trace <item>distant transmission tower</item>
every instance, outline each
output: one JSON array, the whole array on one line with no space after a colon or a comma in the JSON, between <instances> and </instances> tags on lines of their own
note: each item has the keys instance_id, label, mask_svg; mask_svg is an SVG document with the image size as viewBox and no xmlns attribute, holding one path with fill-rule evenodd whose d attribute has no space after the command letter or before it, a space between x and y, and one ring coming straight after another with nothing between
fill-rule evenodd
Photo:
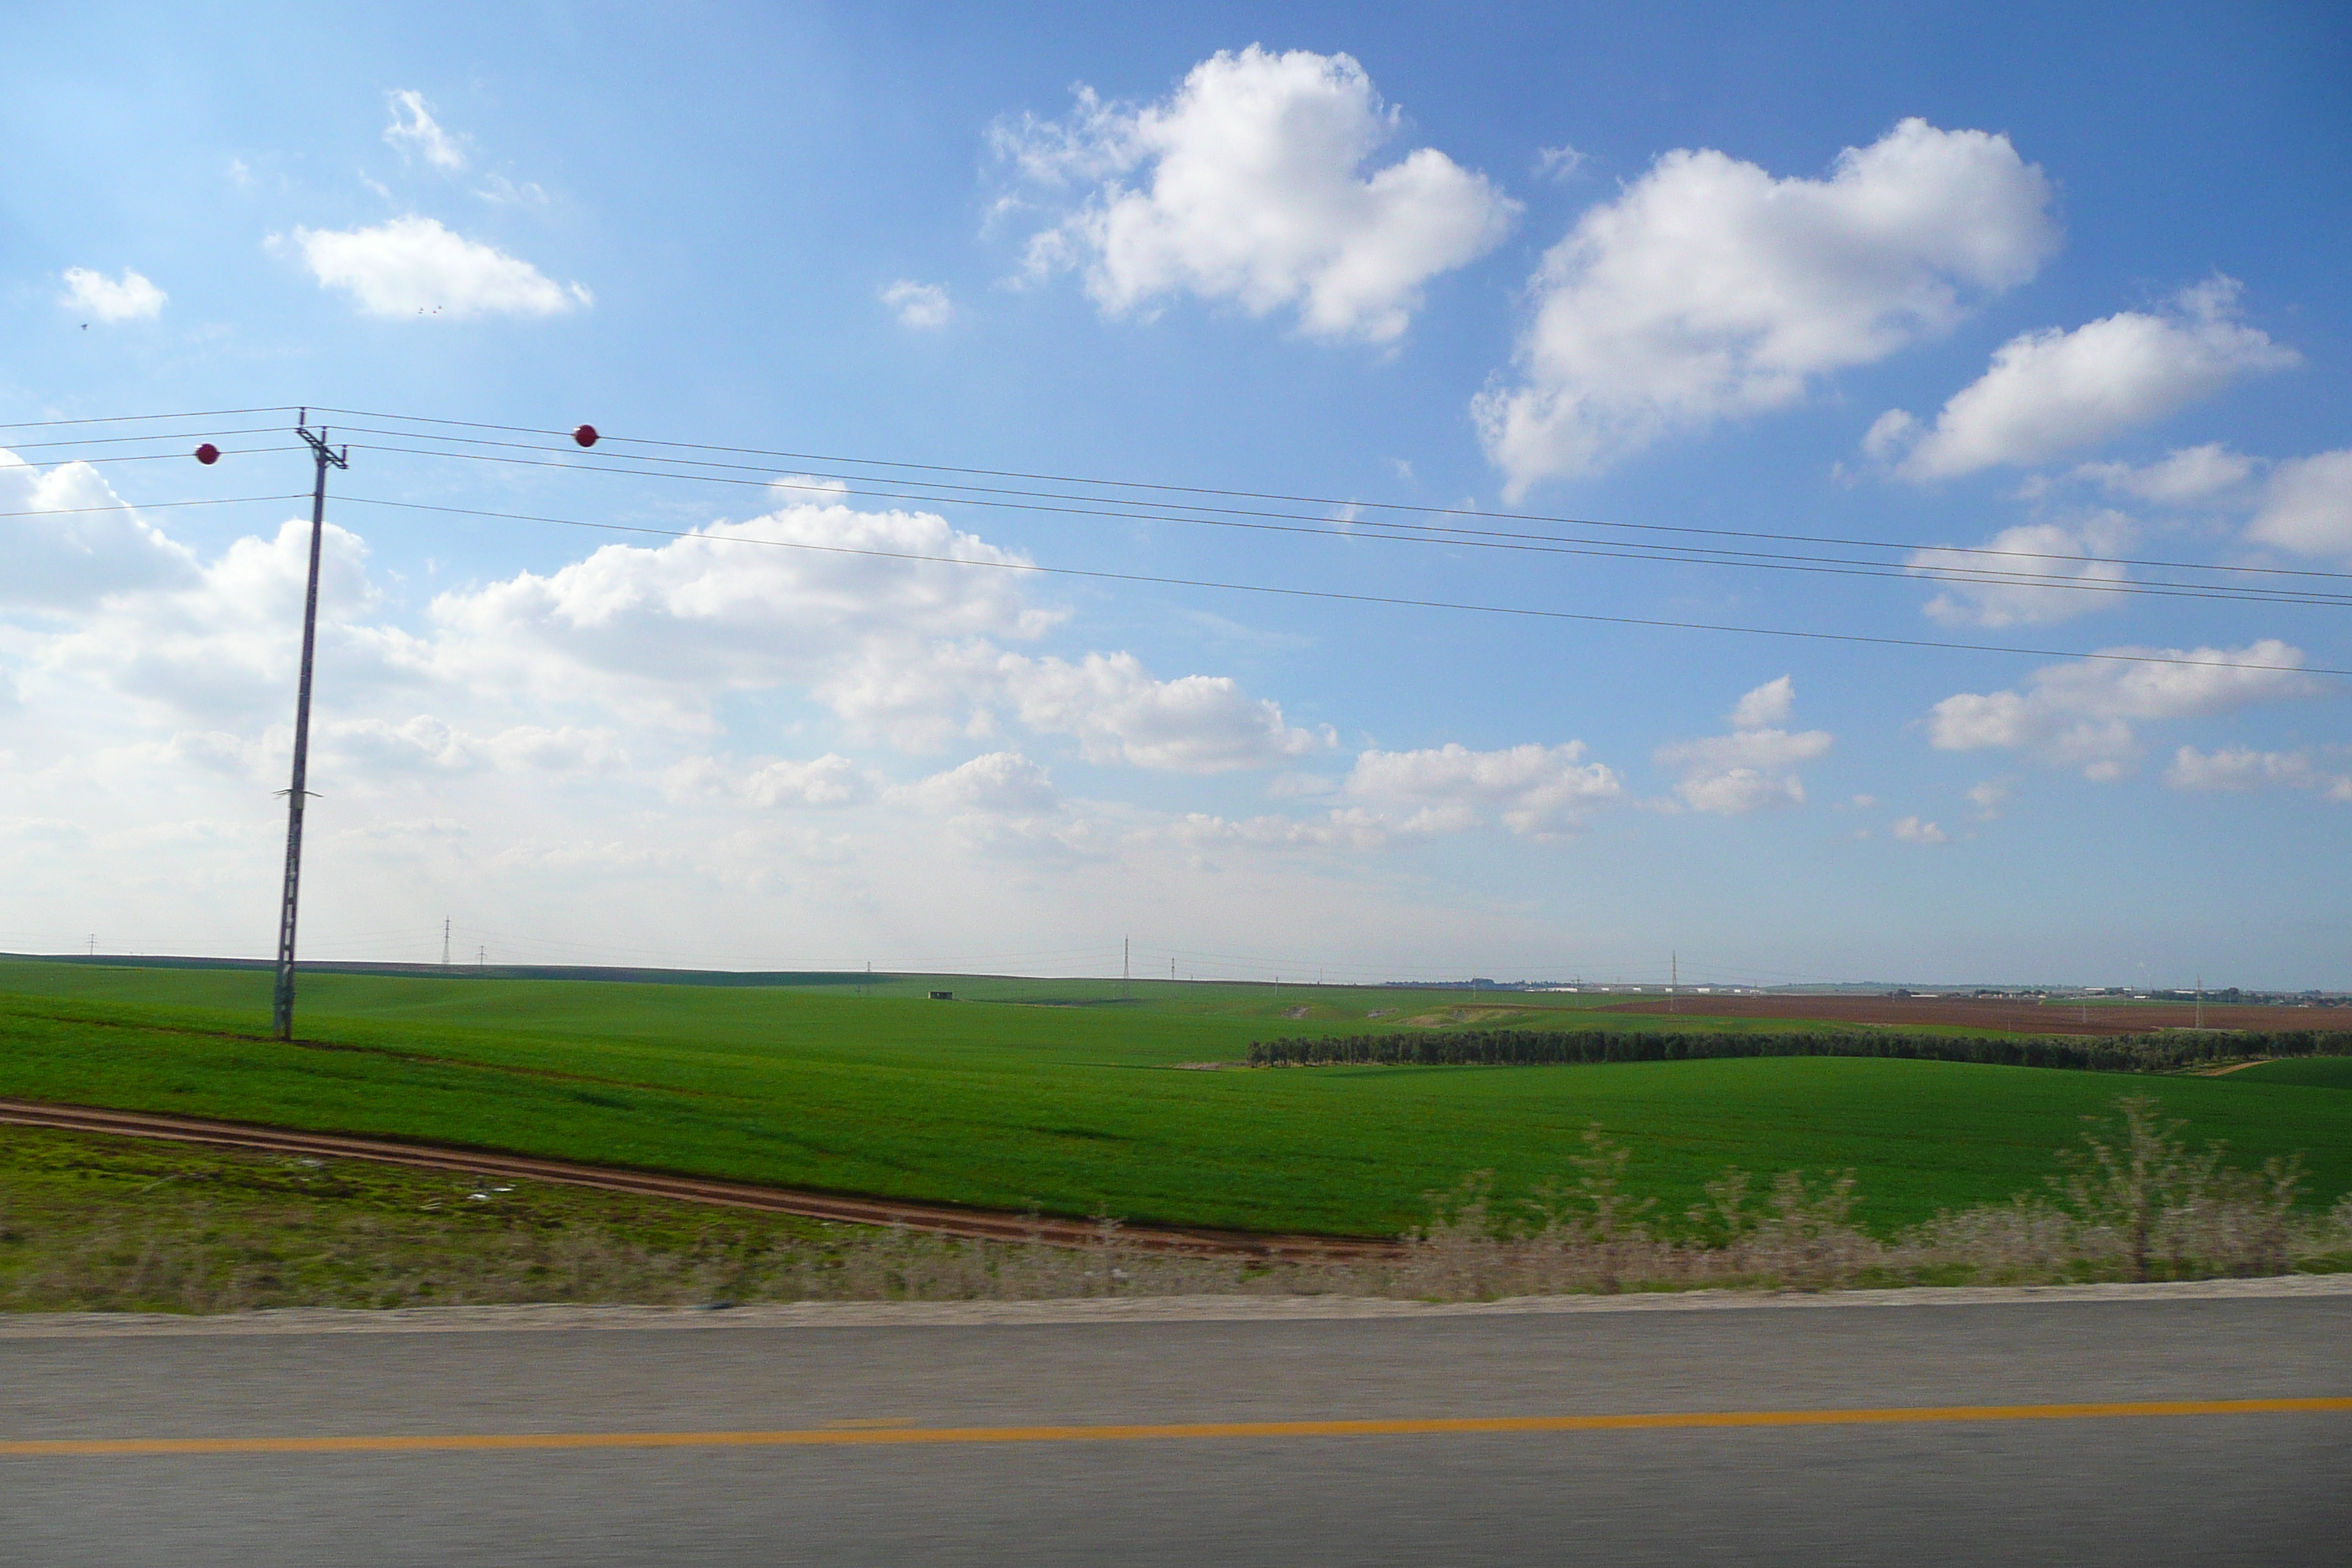
<instances>
[{"instance_id":1,"label":"distant transmission tower","mask_svg":"<svg viewBox=\"0 0 2352 1568\"><path fill-rule=\"evenodd\" d=\"M288 793L289 822L273 1003L273 1026L280 1039L292 1038L295 990L295 954L301 847L307 788L307 750L312 690L315 632L328 469L331 468L348 468L348 448L331 448L324 430L310 431L304 408L298 418L298 433L312 451L316 470L290 785Z\"/></svg>"},{"instance_id":2,"label":"distant transmission tower","mask_svg":"<svg viewBox=\"0 0 2352 1568\"><path fill-rule=\"evenodd\" d=\"M441 962L444 968L449 967L451 960L450 948L451 921L445 917L444 949Z\"/></svg>"}]
</instances>

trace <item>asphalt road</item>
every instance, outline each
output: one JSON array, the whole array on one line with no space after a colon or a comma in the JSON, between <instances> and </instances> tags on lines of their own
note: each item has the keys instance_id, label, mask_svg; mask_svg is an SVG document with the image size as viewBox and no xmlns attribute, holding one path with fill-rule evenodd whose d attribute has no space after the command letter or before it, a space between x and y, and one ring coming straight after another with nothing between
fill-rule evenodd
<instances>
[{"instance_id":1,"label":"asphalt road","mask_svg":"<svg viewBox=\"0 0 2352 1568\"><path fill-rule=\"evenodd\" d=\"M1988 1418L1949 1409L2352 1396L2352 1293L2326 1298L1495 1315L1343 1321L1080 1321L976 1326L791 1326L16 1337L0 1328L0 1563L35 1565L944 1563L2352 1563L2352 1410ZM1444 1421L1718 1412L1849 1412L1820 1425L1432 1430ZM289 1439L274 1451L131 1452L126 1439ZM1223 1432L1116 1437L1103 1426L1224 1424ZM585 1434L631 1434L614 1447L543 1447ZM467 1438L520 1438L522 1447L449 1447ZM388 1440L373 1451L322 1446L352 1437ZM1863 1420L1853 1411L1944 1411Z\"/></svg>"}]
</instances>

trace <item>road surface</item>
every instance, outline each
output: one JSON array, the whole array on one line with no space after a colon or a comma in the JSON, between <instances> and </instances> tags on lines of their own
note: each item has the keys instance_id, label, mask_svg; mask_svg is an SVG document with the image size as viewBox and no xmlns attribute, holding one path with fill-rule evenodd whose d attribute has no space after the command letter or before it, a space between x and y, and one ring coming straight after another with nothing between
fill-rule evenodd
<instances>
[{"instance_id":1,"label":"road surface","mask_svg":"<svg viewBox=\"0 0 2352 1568\"><path fill-rule=\"evenodd\" d=\"M1025 1310L1030 1321L921 1321L872 1308L793 1322L749 1311L654 1320L625 1313L457 1331L467 1317L409 1319L404 1331L350 1331L299 1314L268 1331L167 1332L0 1322L0 1563L32 1565L423 1565L819 1563L1663 1563L2345 1564L2352 1552L2352 1290L2297 1297L2031 1300L1990 1304L1213 1318L1179 1305L1124 1319L1088 1308Z\"/></svg>"}]
</instances>

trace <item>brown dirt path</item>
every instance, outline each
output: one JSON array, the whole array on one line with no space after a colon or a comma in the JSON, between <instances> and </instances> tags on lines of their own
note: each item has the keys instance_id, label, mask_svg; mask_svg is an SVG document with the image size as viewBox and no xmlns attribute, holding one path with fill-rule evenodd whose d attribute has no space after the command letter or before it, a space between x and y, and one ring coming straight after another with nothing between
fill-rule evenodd
<instances>
[{"instance_id":1,"label":"brown dirt path","mask_svg":"<svg viewBox=\"0 0 2352 1568\"><path fill-rule=\"evenodd\" d=\"M317 1132L148 1112L0 1099L0 1123L184 1142L310 1157L343 1159L533 1180L867 1226L888 1226L969 1239L1072 1247L1096 1247L1103 1238L1093 1222L881 1198L814 1192L374 1137ZM1194 1227L1121 1225L1116 1232L1116 1244L1126 1248L1192 1256L1311 1259L1393 1256L1397 1245L1381 1239L1265 1234Z\"/></svg>"}]
</instances>

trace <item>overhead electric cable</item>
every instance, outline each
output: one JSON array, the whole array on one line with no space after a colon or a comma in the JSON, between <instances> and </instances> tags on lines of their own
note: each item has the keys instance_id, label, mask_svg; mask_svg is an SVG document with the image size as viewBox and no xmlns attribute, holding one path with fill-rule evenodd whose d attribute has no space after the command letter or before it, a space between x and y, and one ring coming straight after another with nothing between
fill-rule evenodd
<instances>
[{"instance_id":1,"label":"overhead electric cable","mask_svg":"<svg viewBox=\"0 0 2352 1568\"><path fill-rule=\"evenodd\" d=\"M1431 506L1111 479L1099 479L727 446L598 434L598 442L783 458L790 461L824 463L1124 489L1337 508L1354 507L1418 514L1780 542L1838 545L1891 551L1932 550L1949 552L2272 575L2352 576L2348 574L2298 569L2202 563L2055 552L2000 550L1986 546L1941 545L1666 524L1622 522L1460 507ZM357 416L565 438L571 432L372 411L322 410Z\"/></svg>"},{"instance_id":2,"label":"overhead electric cable","mask_svg":"<svg viewBox=\"0 0 2352 1568\"><path fill-rule=\"evenodd\" d=\"M2207 668L2352 678L2352 668L2283 665L2142 653L2067 650L1616 616L1178 577L900 552L603 522L358 497L340 497L341 502L526 521L723 544L747 544L808 552L1050 575L1404 607L1424 608L1601 624L1953 651L1966 651L2137 664Z\"/></svg>"},{"instance_id":3,"label":"overhead electric cable","mask_svg":"<svg viewBox=\"0 0 2352 1568\"><path fill-rule=\"evenodd\" d=\"M185 462L190 455L182 449L169 452L138 455L110 455L72 460L94 466L160 461ZM223 458L253 455L264 455L306 449L297 446L247 448L221 448L219 454ZM140 503L125 502L133 506Z\"/></svg>"},{"instance_id":4,"label":"overhead electric cable","mask_svg":"<svg viewBox=\"0 0 2352 1568\"><path fill-rule=\"evenodd\" d=\"M63 440L10 444L7 449L16 453L47 450L58 447L74 447L190 438L280 433L278 426L255 426L236 429L222 430L205 427L184 431L149 432L126 436L79 437ZM170 455L185 456L184 452Z\"/></svg>"},{"instance_id":5,"label":"overhead electric cable","mask_svg":"<svg viewBox=\"0 0 2352 1568\"><path fill-rule=\"evenodd\" d=\"M0 423L0 429L52 428L83 425L124 424L136 422L223 417L292 411L296 405L273 405L258 407L190 411L162 414L100 416L10 423Z\"/></svg>"},{"instance_id":6,"label":"overhead electric cable","mask_svg":"<svg viewBox=\"0 0 2352 1568\"><path fill-rule=\"evenodd\" d=\"M1100 508L948 497L956 505L1308 535L1327 539L1363 539L1540 553L1890 579L2257 603L2341 606L2352 604L2352 594L2210 584L2146 583L2005 572L1983 567L1825 561L1821 558L1722 559L1721 550L1668 554L1639 552L1685 547L1626 546L1601 548L1569 542L1525 542L1358 531L1343 533L1324 526L1307 527L1171 513L1138 513ZM530 459L497 454L355 443L362 450L573 471L674 479L767 490L788 489L833 496L849 493L829 483L614 468L601 464ZM876 499L940 502L942 498L866 489L854 493Z\"/></svg>"},{"instance_id":7,"label":"overhead electric cable","mask_svg":"<svg viewBox=\"0 0 2352 1568\"><path fill-rule=\"evenodd\" d=\"M0 512L0 518L20 518L109 512L125 510L156 510L256 503L308 499L302 491L282 494L249 497L218 498L152 502L123 503L99 507L46 508L19 511Z\"/></svg>"}]
</instances>

